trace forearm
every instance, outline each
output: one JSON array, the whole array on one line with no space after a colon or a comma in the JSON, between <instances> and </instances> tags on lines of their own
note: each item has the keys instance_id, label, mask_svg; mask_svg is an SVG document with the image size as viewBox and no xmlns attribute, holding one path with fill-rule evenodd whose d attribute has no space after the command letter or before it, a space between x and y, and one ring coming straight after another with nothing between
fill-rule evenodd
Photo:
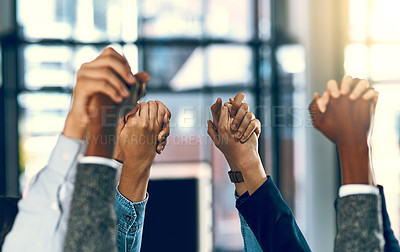
<instances>
[{"instance_id":1,"label":"forearm","mask_svg":"<svg viewBox=\"0 0 400 252\"><path fill-rule=\"evenodd\" d=\"M116 141L115 135L116 131L117 121L117 107L109 98L101 94L99 94L91 99L91 106L98 108L98 111L94 112L92 118L90 118L89 125L90 130L89 134L88 145L87 149L86 156L96 156L108 158L112 158L114 151L114 145Z\"/></svg>"},{"instance_id":2,"label":"forearm","mask_svg":"<svg viewBox=\"0 0 400 252\"><path fill-rule=\"evenodd\" d=\"M370 166L369 149L368 145L366 141L354 143L338 143L337 145L340 161L342 180L342 185L351 184L372 184L371 177Z\"/></svg>"},{"instance_id":3,"label":"forearm","mask_svg":"<svg viewBox=\"0 0 400 252\"><path fill-rule=\"evenodd\" d=\"M125 160L121 175L120 183L119 184L118 189L122 195L132 202L138 202L143 201L146 197L147 188L150 175L150 168L151 164L143 164L136 162L130 162L129 160Z\"/></svg>"},{"instance_id":4,"label":"forearm","mask_svg":"<svg viewBox=\"0 0 400 252\"><path fill-rule=\"evenodd\" d=\"M63 131L63 135L70 138L75 139L83 140L85 138L88 122L84 121L81 120L81 116L77 115L72 111L70 111L66 119Z\"/></svg>"}]
</instances>

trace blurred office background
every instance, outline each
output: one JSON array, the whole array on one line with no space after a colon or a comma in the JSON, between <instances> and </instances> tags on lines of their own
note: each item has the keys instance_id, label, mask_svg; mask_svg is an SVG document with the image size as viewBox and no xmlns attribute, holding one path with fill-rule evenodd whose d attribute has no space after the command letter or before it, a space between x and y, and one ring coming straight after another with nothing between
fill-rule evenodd
<instances>
[{"instance_id":1,"label":"blurred office background","mask_svg":"<svg viewBox=\"0 0 400 252\"><path fill-rule=\"evenodd\" d=\"M338 80L345 74L369 79L380 94L372 140L374 165L378 182L385 186L392 225L397 237L400 233L400 148L400 19L397 13L400 3L396 0L163 0L1 0L0 6L0 195L20 196L29 181L46 163L63 126L70 104L75 74L80 65L95 58L105 46L112 46L127 57L134 71L148 71L151 76L145 100L160 99L172 110L171 136L165 152L156 158L151 182L165 187L164 181L179 181L177 185L185 179L196 182L181 199L188 202L193 198L197 209L189 218L197 218L195 244L198 251L239 251L243 248L238 217L234 204L234 187L227 178L228 167L223 157L212 144L206 132L206 120L210 118L209 108L218 96L225 101L239 92L245 92L251 108L263 124L259 150L266 170L271 175L295 214L297 220L313 251L332 251L335 232L335 215L333 203L340 183L335 147L313 129L307 114L307 107L314 91L323 92L327 79L334 78ZM174 191L172 185L168 197L179 198L179 190Z\"/></svg>"}]
</instances>

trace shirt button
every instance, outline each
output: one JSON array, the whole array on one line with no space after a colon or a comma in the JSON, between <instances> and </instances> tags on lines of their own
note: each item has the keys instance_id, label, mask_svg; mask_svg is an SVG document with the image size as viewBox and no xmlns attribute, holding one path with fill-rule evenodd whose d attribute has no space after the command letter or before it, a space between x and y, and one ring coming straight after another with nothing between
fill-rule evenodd
<instances>
[{"instance_id":1,"label":"shirt button","mask_svg":"<svg viewBox=\"0 0 400 252\"><path fill-rule=\"evenodd\" d=\"M131 217L127 215L126 218L127 222L128 221L132 218Z\"/></svg>"}]
</instances>

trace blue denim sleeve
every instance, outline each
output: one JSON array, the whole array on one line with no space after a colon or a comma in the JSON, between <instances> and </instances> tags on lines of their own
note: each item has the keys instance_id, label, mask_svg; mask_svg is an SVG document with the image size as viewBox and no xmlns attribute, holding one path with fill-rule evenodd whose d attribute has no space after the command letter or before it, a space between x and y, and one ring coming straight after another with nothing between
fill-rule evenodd
<instances>
[{"instance_id":1,"label":"blue denim sleeve","mask_svg":"<svg viewBox=\"0 0 400 252\"><path fill-rule=\"evenodd\" d=\"M115 209L117 221L117 244L119 252L139 252L141 247L142 238L143 230L143 226L145 214L145 209L148 199L148 194L146 194L146 198L140 202L131 202L121 194L117 187L116 191L115 204Z\"/></svg>"},{"instance_id":2,"label":"blue denim sleeve","mask_svg":"<svg viewBox=\"0 0 400 252\"><path fill-rule=\"evenodd\" d=\"M244 252L261 252L263 251L258 242L255 236L245 220L241 214L239 213L240 220L241 226L241 231L244 243Z\"/></svg>"},{"instance_id":3,"label":"blue denim sleeve","mask_svg":"<svg viewBox=\"0 0 400 252\"><path fill-rule=\"evenodd\" d=\"M262 252L262 249L259 244L254 234L244 218L239 212L240 223L241 227L241 232L244 244L244 248L243 251L246 252ZM248 192L246 192L243 196L243 197L247 197L249 196ZM235 196L236 200L238 199L238 195L235 191Z\"/></svg>"}]
</instances>

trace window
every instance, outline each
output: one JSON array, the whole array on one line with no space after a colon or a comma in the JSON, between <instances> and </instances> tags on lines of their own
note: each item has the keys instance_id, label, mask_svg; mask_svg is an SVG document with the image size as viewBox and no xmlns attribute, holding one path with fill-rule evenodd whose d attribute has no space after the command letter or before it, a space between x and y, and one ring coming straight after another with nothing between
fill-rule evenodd
<instances>
[{"instance_id":1,"label":"window","mask_svg":"<svg viewBox=\"0 0 400 252\"><path fill-rule=\"evenodd\" d=\"M345 61L344 65L346 73L357 77L368 78L379 93L379 101L376 110L373 132L371 141L372 145L372 159L377 183L382 184L385 188L386 203L395 235L399 238L400 232L400 171L398 167L400 159L400 108L400 104L398 98L400 94L400 21L396 11L400 6L399 1L389 0L349 0L349 25L347 45L345 49Z\"/></svg>"},{"instance_id":2,"label":"window","mask_svg":"<svg viewBox=\"0 0 400 252\"><path fill-rule=\"evenodd\" d=\"M64 121L69 109L76 71L82 63L93 59L100 53L104 46L111 45L126 56L134 72L141 70L147 71L151 74L146 100L160 99L169 107L173 115L171 123L171 136L165 152L156 158L156 162L194 163L207 162L211 164L213 177L213 245L216 251L237 251L242 249L238 215L234 207L234 189L227 176L228 167L222 155L212 145L206 131L206 119L210 119L209 107L219 96L225 101L240 91L247 92L247 101L263 124L260 150L266 170L271 173L291 206L295 207L295 190L300 182L294 175L302 172L303 167L300 161L302 147L296 144L304 134L295 119L296 114L307 112L295 108L304 97L304 52L301 46L291 44L279 34L280 41L286 41L285 46L278 43L271 13L285 15L284 8L272 10L271 0L238 1L218 0L186 1L182 0L68 0L17 0L17 21L21 28L12 44L16 54L15 59L20 67L15 75L17 89L19 142L20 190L24 189L29 180L46 164L57 137L63 128ZM33 11L39 6L42 11Z\"/></svg>"}]
</instances>

